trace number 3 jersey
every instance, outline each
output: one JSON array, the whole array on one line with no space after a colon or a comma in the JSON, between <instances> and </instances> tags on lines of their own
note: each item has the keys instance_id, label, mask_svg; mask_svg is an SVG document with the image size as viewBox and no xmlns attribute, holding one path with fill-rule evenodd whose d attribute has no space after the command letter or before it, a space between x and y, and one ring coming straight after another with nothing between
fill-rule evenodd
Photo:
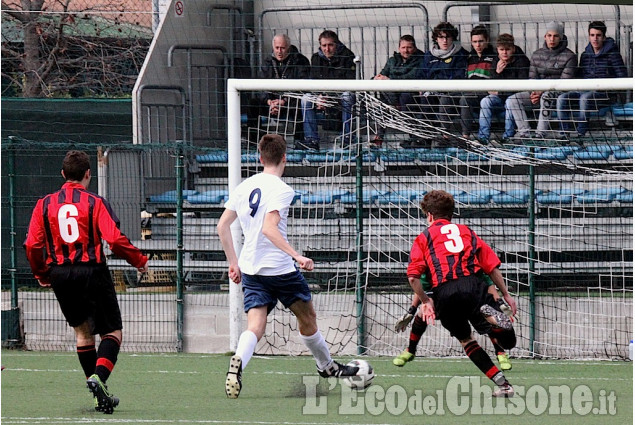
<instances>
[{"instance_id":1,"label":"number 3 jersey","mask_svg":"<svg viewBox=\"0 0 635 425\"><path fill-rule=\"evenodd\" d=\"M408 277L420 278L424 274L429 278L433 287L458 278L475 274L482 270L488 275L502 263L493 250L466 225L452 223L444 218L435 221L415 239L410 254L410 261L407 271Z\"/></svg>"},{"instance_id":2,"label":"number 3 jersey","mask_svg":"<svg viewBox=\"0 0 635 425\"><path fill-rule=\"evenodd\" d=\"M134 267L143 267L147 261L147 257L142 254L140 250L133 246L128 239L119 229L119 221L106 199L87 191L80 183L68 182L58 191L38 200L32 215L26 240L23 244L34 275L37 279L45 279L50 265L77 264L100 264L106 262L101 241L106 240L114 254L124 259Z\"/></svg>"},{"instance_id":3,"label":"number 3 jersey","mask_svg":"<svg viewBox=\"0 0 635 425\"><path fill-rule=\"evenodd\" d=\"M263 225L266 214L273 211L278 211L280 218L278 229L287 241L287 219L290 205L295 195L294 190L275 175L271 174L259 173L241 182L230 195L225 208L236 212L244 234L244 243L240 253L238 264L242 272L249 275L261 275L274 276L289 273L296 270L293 260L289 255L275 246L262 232Z\"/></svg>"}]
</instances>

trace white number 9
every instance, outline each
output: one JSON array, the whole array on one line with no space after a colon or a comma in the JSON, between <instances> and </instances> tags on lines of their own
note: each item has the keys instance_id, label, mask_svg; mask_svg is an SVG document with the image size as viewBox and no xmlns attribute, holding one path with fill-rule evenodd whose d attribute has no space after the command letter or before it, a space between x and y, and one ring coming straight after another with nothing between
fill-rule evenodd
<instances>
[{"instance_id":1,"label":"white number 9","mask_svg":"<svg viewBox=\"0 0 635 425\"><path fill-rule=\"evenodd\" d=\"M456 224L448 224L441 227L440 232L448 237L448 241L444 243L444 245L447 251L451 253L460 253L464 248L464 244L460 234L460 230Z\"/></svg>"},{"instance_id":2,"label":"white number 9","mask_svg":"<svg viewBox=\"0 0 635 425\"><path fill-rule=\"evenodd\" d=\"M58 211L58 220L60 235L66 243L72 243L78 240L79 234L78 222L74 217L78 217L78 212L77 207L73 204L64 204Z\"/></svg>"}]
</instances>

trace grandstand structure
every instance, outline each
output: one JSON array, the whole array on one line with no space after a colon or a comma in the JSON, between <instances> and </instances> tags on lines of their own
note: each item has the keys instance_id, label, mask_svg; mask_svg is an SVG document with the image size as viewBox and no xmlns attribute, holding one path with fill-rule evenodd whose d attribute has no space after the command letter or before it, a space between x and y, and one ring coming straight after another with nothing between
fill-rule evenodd
<instances>
[{"instance_id":1,"label":"grandstand structure","mask_svg":"<svg viewBox=\"0 0 635 425\"><path fill-rule=\"evenodd\" d=\"M618 102L593 114L590 136L575 146L558 140L523 141L503 146L484 146L449 133L456 147L404 149L399 144L409 137L429 140L442 131L415 115L399 114L379 100L376 90L358 90L353 124L356 142L346 147L339 131L320 128L324 140L319 153L292 149L297 127L303 124L298 107L284 109L281 117L259 116L251 127L243 110L228 112L228 102L247 104L254 88L231 90L230 79L256 77L258 65L268 53L272 34L284 31L307 57L315 50L317 36L324 28L335 29L345 44L360 56L358 79L368 80L379 71L403 34L413 34L422 50L428 50L430 30L441 20L451 20L460 30L460 40L466 48L470 29L480 23L488 24L493 35L511 31L527 53L540 46L546 22L556 19L564 22L570 45L578 55L586 44L586 26L590 20L604 20L619 43L626 63L632 65L632 6L589 5L438 2L346 2L316 1L299 7L295 2L215 2L192 0L179 13L173 1L159 28L133 94L134 146L104 146L99 161L99 191L110 200L132 242L152 256L152 274L140 278L115 257L109 261L120 286L128 350L223 352L233 348L241 326L238 288L227 281L225 257L214 229L232 187L241 179L261 170L255 145L262 134L276 131L288 138L289 150L285 179L296 191L289 219L289 241L316 261L316 271L305 274L313 290L320 327L335 354L392 355L402 350L406 337L393 331L394 322L409 305L410 293L405 274L410 246L424 225L417 203L428 190L445 189L457 199L456 220L472 227L501 256L503 273L520 306L516 324L520 344L510 354L529 357L626 359L632 331L633 261L633 182L632 89L616 91ZM263 354L306 354L291 313L278 307L270 316L267 333L256 350ZM462 356L460 346L439 326L428 329L419 354L431 356ZM31 346L37 346L39 335L60 335L61 329L40 333L41 316L25 321ZM293 100L312 90L309 84L291 89L272 86L266 90ZM386 143L378 150L367 144L380 126L387 128ZM333 92L329 106L338 108L337 95Z\"/></svg>"}]
</instances>

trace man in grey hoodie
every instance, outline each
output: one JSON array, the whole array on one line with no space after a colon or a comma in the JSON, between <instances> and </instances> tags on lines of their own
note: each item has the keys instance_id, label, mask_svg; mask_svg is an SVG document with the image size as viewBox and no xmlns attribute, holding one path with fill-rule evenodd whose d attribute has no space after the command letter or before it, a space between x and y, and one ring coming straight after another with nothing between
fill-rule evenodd
<instances>
[{"instance_id":1,"label":"man in grey hoodie","mask_svg":"<svg viewBox=\"0 0 635 425\"><path fill-rule=\"evenodd\" d=\"M548 23L546 29L544 46L533 53L530 62L529 79L571 79L576 77L577 71L577 55L567 47L568 43L561 23L553 21ZM540 138L548 137L550 128L549 121L551 113L555 108L556 99L561 92L549 91L533 91L516 93L508 98L505 105L506 110L512 114L517 127L516 139L530 138L530 127L525 108L534 105L540 105L538 122L535 137Z\"/></svg>"}]
</instances>

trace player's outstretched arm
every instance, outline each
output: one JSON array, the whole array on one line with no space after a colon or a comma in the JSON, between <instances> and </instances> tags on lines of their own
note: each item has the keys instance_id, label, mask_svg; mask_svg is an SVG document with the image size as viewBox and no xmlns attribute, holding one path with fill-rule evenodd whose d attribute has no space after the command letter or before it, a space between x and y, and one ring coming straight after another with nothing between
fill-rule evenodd
<instances>
[{"instance_id":1,"label":"player's outstretched arm","mask_svg":"<svg viewBox=\"0 0 635 425\"><path fill-rule=\"evenodd\" d=\"M241 274L240 269L238 266L238 258L234 248L231 230L231 224L236 220L237 216L236 211L225 209L217 225L217 232L227 259L229 263L228 272L228 277L237 284L241 282Z\"/></svg>"},{"instance_id":2,"label":"player's outstretched arm","mask_svg":"<svg viewBox=\"0 0 635 425\"><path fill-rule=\"evenodd\" d=\"M431 298L427 296L423 288L419 277L407 276L411 287L415 293L422 303L422 313L421 311L422 319L430 325L434 325L435 315L433 302Z\"/></svg>"},{"instance_id":3,"label":"player's outstretched arm","mask_svg":"<svg viewBox=\"0 0 635 425\"><path fill-rule=\"evenodd\" d=\"M313 260L298 253L283 236L278 227L281 218L278 211L269 211L265 216L263 224L262 233L278 248L292 257L302 269L309 271L314 270L314 264Z\"/></svg>"},{"instance_id":4,"label":"player's outstretched arm","mask_svg":"<svg viewBox=\"0 0 635 425\"><path fill-rule=\"evenodd\" d=\"M509 293L502 274L499 268L495 267L489 275L492 280L503 296L503 298L510 307L512 311L512 315L515 315L517 311L517 306L515 301L513 297Z\"/></svg>"}]
</instances>

